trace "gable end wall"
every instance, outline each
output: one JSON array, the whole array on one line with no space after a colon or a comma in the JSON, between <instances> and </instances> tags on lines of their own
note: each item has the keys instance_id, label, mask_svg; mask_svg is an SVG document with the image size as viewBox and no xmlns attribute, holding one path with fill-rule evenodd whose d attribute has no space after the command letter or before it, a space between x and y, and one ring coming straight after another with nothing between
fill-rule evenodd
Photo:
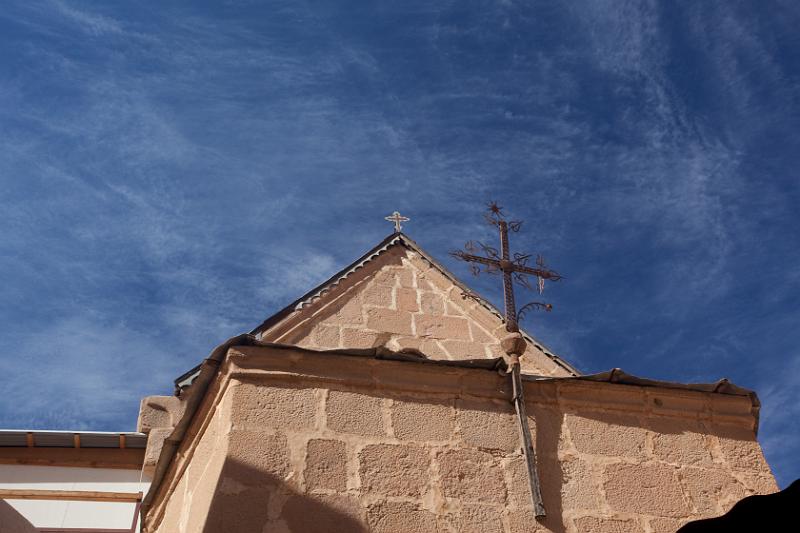
<instances>
[{"instance_id":1,"label":"gable end wall","mask_svg":"<svg viewBox=\"0 0 800 533\"><path fill-rule=\"evenodd\" d=\"M315 298L282 322L262 334L262 340L315 349L357 349L383 347L393 351L415 350L432 359L458 360L501 357L505 355L498 343L507 333L501 318L474 299L464 296L464 291L418 253L397 244L382 253L328 291ZM567 376L572 374L565 365L560 365L532 342L522 360L523 371L532 374L551 376Z\"/></svg>"}]
</instances>

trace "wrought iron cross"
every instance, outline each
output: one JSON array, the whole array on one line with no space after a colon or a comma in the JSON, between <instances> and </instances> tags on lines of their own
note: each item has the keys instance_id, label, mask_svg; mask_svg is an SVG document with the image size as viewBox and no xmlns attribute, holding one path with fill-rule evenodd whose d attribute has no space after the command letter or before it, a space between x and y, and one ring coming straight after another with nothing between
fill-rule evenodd
<instances>
[{"instance_id":1,"label":"wrought iron cross","mask_svg":"<svg viewBox=\"0 0 800 533\"><path fill-rule=\"evenodd\" d=\"M527 288L532 288L527 276L532 275L537 277L539 293L543 290L545 280L556 281L562 279L559 274L545 267L543 259L539 256L536 261L537 269L528 265L531 255L514 253L512 258L509 248L508 237L509 230L516 233L521 227L520 221L506 221L501 207L494 202L488 204L489 212L486 216L487 221L499 228L501 249L496 249L478 242L469 241L465 246L466 252L460 251L450 252L456 258L472 263L473 274L479 274L482 266L485 272L492 274L502 273L504 290L506 328L509 332L508 336L501 341L501 345L510 358L510 369L512 384L512 399L517 417L517 423L521 441L521 449L527 465L530 494L535 516L542 517L546 516L538 475L535 452L530 433L523 394L524 390L521 375L520 357L525 351L526 342L519 332L518 320L528 309L541 308L549 311L553 307L549 304L538 302L530 302L517 311L514 294L514 285L515 281ZM474 254L479 248L484 252L485 256Z\"/></svg>"},{"instance_id":2,"label":"wrought iron cross","mask_svg":"<svg viewBox=\"0 0 800 533\"><path fill-rule=\"evenodd\" d=\"M399 233L402 229L401 222L406 222L411 219L402 215L398 211L394 211L390 216L385 217L385 220L389 221L394 223L395 229L395 233Z\"/></svg>"},{"instance_id":3,"label":"wrought iron cross","mask_svg":"<svg viewBox=\"0 0 800 533\"><path fill-rule=\"evenodd\" d=\"M513 286L515 281L529 289L533 289L527 276L537 276L539 294L543 291L545 280L557 281L563 278L558 273L545 267L544 261L541 256L537 256L535 268L528 265L531 255L514 253L512 258L509 248L508 231L518 232L522 225L522 221L506 221L502 209L494 201L488 204L489 212L485 217L487 222L499 228L501 251L477 241L466 242L465 251L455 251L450 254L461 260L472 263L472 273L478 275L481 271L481 264L485 273L494 274L502 273L504 293L506 328L509 332L519 332L518 321L527 311L536 308L550 311L553 305L536 301L528 303L517 311ZM479 248L487 256L475 255Z\"/></svg>"}]
</instances>

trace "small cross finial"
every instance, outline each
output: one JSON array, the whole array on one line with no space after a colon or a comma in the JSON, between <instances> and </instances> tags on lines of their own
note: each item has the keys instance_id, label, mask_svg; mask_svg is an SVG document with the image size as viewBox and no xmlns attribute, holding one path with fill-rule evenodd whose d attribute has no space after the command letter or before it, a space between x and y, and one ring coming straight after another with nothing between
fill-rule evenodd
<instances>
[{"instance_id":1,"label":"small cross finial","mask_svg":"<svg viewBox=\"0 0 800 533\"><path fill-rule=\"evenodd\" d=\"M401 222L406 222L411 219L402 215L398 211L394 211L390 216L385 217L385 221L386 220L394 223L395 228L395 232L398 233L402 230Z\"/></svg>"}]
</instances>

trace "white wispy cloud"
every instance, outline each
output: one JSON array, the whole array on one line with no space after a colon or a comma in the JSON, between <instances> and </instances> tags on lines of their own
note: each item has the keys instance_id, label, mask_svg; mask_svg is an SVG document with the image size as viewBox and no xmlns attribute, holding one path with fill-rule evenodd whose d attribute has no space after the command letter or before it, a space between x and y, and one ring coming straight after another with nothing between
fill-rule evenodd
<instances>
[{"instance_id":1,"label":"white wispy cloud","mask_svg":"<svg viewBox=\"0 0 800 533\"><path fill-rule=\"evenodd\" d=\"M116 34L122 34L124 31L120 22L111 17L85 10L79 8L75 5L64 0L49 0L48 4L60 14L79 26L82 30L94 35L98 35L107 33Z\"/></svg>"},{"instance_id":2,"label":"white wispy cloud","mask_svg":"<svg viewBox=\"0 0 800 533\"><path fill-rule=\"evenodd\" d=\"M51 324L41 324L39 328L19 336L14 344L14 353L1 358L3 390L12 397L25 398L12 412L4 413L4 426L21 426L25 428L96 429L132 430L139 398L146 394L169 393L168 385L175 372L175 365L169 356L169 347L149 337L146 332L134 330L121 323L90 313L82 316L68 317ZM123 420L129 422L120 428Z\"/></svg>"}]
</instances>

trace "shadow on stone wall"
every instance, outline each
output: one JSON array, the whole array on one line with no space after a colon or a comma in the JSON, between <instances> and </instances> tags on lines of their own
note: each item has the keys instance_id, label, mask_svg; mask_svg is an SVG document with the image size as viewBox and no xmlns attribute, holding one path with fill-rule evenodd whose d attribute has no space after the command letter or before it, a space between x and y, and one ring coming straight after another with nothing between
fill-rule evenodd
<instances>
[{"instance_id":1,"label":"shadow on stone wall","mask_svg":"<svg viewBox=\"0 0 800 533\"><path fill-rule=\"evenodd\" d=\"M562 461L562 505L568 511L575 509L599 509L606 504L613 513L640 514L672 518L677 522L692 518L719 515L729 510L735 503L753 492L765 494L775 491L774 483L752 430L744 426L721 424L695 418L659 415L646 412L603 411L565 405L561 417L571 439L566 445L574 448L581 457L565 457ZM558 434L554 428L548 426L541 436L547 439L541 446L552 448L557 445L548 437ZM554 475L548 481L555 484L558 480Z\"/></svg>"},{"instance_id":2,"label":"shadow on stone wall","mask_svg":"<svg viewBox=\"0 0 800 533\"><path fill-rule=\"evenodd\" d=\"M0 500L0 532L5 533L36 533L38 530L23 516L13 507L4 500Z\"/></svg>"},{"instance_id":3,"label":"shadow on stone wall","mask_svg":"<svg viewBox=\"0 0 800 533\"><path fill-rule=\"evenodd\" d=\"M260 532L268 524L270 531L281 531L319 533L351 532L358 533L367 531L357 501L342 496L308 495L299 493L273 474L259 470L235 460L228 459L222 469L210 506L203 533Z\"/></svg>"},{"instance_id":4,"label":"shadow on stone wall","mask_svg":"<svg viewBox=\"0 0 800 533\"><path fill-rule=\"evenodd\" d=\"M559 442L561 438L561 429L564 417L563 413L550 409L532 408L528 406L528 414L533 416L535 423L535 448L537 455L537 464L542 490L542 496L547 516L536 521L553 533L564 533L565 527L563 520L563 508L562 499L563 479L562 466L557 455Z\"/></svg>"}]
</instances>

